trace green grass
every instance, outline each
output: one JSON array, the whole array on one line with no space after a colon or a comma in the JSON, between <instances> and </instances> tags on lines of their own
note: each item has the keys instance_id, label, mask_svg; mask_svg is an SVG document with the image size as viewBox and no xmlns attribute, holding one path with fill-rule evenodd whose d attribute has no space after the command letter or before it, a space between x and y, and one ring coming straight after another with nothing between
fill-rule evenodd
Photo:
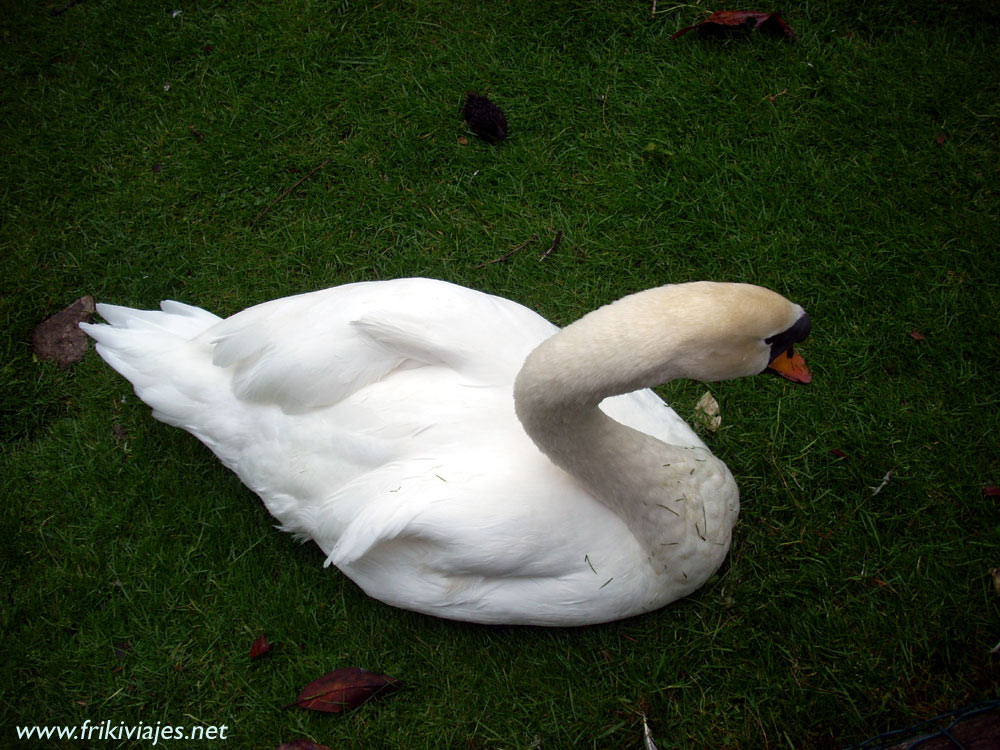
<instances>
[{"instance_id":1,"label":"green grass","mask_svg":"<svg viewBox=\"0 0 1000 750\"><path fill-rule=\"evenodd\" d=\"M16 724L151 723L229 725L232 747L268 748L303 735L337 748L640 748L643 711L661 748L832 748L997 694L1000 603L989 572L1000 564L997 500L982 489L1000 482L998 188L998 13L991 3L783 3L799 43L755 36L716 41L668 36L720 6L706 1L650 18L650 2L499 3L395 2L81 2L53 16L62 3L20 1L0 12L2 231L0 235L0 431L0 575L6 584L0 609L0 746L13 742ZM31 327L81 295L144 307L175 297L226 315L262 300L351 281L412 275L443 278L516 299L562 324L625 293L671 281L707 278L764 283L807 307L815 333L802 349L816 376L808 389L759 378L711 386L723 409L724 428L706 438L740 480L744 508L729 561L700 592L659 612L624 622L574 630L476 627L397 611L367 598L308 546L276 532L260 503L193 438L153 421L125 383L93 354L66 372L32 358ZM406 691L341 718L281 709L305 683L334 668L353 664L405 679ZM511 137L496 149L467 136L456 111L469 88L490 93L507 111ZM662 391L686 417L705 386L675 382ZM249 644L262 631L277 647L273 657L250 663ZM261 216L284 190L329 158L329 163ZM534 236L538 239L504 262L479 267ZM564 242L540 262L557 231Z\"/></svg>"}]
</instances>

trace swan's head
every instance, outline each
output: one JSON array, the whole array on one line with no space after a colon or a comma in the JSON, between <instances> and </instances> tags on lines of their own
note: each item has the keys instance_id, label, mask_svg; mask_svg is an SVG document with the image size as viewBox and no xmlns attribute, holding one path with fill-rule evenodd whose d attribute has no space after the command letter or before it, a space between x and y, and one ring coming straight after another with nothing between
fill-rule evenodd
<instances>
[{"instance_id":1,"label":"swan's head","mask_svg":"<svg viewBox=\"0 0 1000 750\"><path fill-rule=\"evenodd\" d=\"M683 378L709 382L771 372L803 384L812 380L804 361L792 348L809 334L810 322L803 309L775 292L757 286L733 283L694 282L665 286L633 294L586 315L537 347L528 357L515 382L515 399L522 422L531 413L532 405L596 404L603 398Z\"/></svg>"},{"instance_id":2,"label":"swan's head","mask_svg":"<svg viewBox=\"0 0 1000 750\"><path fill-rule=\"evenodd\" d=\"M651 291L650 303L658 307L665 337L671 348L671 363L679 371L676 376L705 381L715 381L767 372L774 373L798 383L810 383L811 375L801 356L794 351L794 346L809 335L811 323L803 308L771 290L748 284L708 282L694 282L663 287Z\"/></svg>"}]
</instances>

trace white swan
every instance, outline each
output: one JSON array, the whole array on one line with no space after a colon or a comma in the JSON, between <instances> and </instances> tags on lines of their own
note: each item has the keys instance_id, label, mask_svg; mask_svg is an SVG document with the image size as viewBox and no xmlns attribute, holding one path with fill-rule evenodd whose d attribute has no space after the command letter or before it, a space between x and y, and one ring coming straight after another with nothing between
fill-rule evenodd
<instances>
[{"instance_id":1,"label":"white swan","mask_svg":"<svg viewBox=\"0 0 1000 750\"><path fill-rule=\"evenodd\" d=\"M679 377L711 381L775 370L803 383L812 377L791 346L807 336L810 322L801 307L766 289L749 285L702 282L666 286L631 295L587 315L562 331L518 303L437 280L405 279L352 284L264 303L223 320L198 308L167 301L155 312L101 304L97 310L111 325L81 324L107 363L131 381L156 418L195 434L260 497L285 530L314 540L333 563L377 600L436 616L476 622L571 626L609 621L652 610L696 590L722 564L738 512L738 490L730 473L681 419L647 387Z\"/></svg>"}]
</instances>

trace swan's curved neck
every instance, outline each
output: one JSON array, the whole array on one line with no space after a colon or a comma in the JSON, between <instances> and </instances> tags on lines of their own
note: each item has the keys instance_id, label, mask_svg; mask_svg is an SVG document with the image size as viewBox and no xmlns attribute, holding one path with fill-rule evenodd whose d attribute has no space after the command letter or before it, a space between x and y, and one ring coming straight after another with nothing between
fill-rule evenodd
<instances>
[{"instance_id":1,"label":"swan's curved neck","mask_svg":"<svg viewBox=\"0 0 1000 750\"><path fill-rule=\"evenodd\" d=\"M736 486L726 467L704 448L670 445L612 419L598 407L604 398L656 385L683 374L670 353L673 343L669 331L650 332L641 330L647 317L642 314L642 295L634 295L586 316L539 345L527 358L514 385L515 408L522 425L537 446L557 465L582 482L592 494L626 523L659 573L677 554L676 545L695 538L718 551L720 562L729 544L732 515L737 502Z\"/></svg>"}]
</instances>

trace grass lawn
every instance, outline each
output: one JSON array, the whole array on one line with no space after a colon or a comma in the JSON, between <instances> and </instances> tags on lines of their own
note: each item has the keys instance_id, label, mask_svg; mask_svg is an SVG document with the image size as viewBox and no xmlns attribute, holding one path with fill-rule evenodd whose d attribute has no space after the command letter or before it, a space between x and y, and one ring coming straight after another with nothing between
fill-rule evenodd
<instances>
[{"instance_id":1,"label":"grass lawn","mask_svg":"<svg viewBox=\"0 0 1000 750\"><path fill-rule=\"evenodd\" d=\"M302 736L335 748L641 748L643 713L660 748L836 748L998 695L1000 600L990 571L1000 566L1000 483L998 190L1000 186L1000 12L992 2L787 2L780 5L799 42L754 33L719 40L670 34L726 5L707 0L650 15L651 2L195 2L8 0L0 13L0 305L4 334L0 339L0 576L5 583L0 618L0 747L16 741L14 725L138 724L228 725L227 747L269 748ZM227 315L259 301L356 280L416 275L438 277L518 300L563 325L617 296L661 283L705 278L766 284L803 305L813 318L813 337L801 348L816 377L808 388L765 377L712 385L724 426L705 438L741 483L743 510L729 561L700 592L663 610L619 623L578 629L490 628L437 620L383 606L323 562L319 550L277 532L262 505L192 437L154 421L126 383L93 353L66 371L32 357L32 327L82 295L145 308L172 297ZM342 666L361 666L404 679L404 691L340 717L282 709L306 682ZM465 90L486 92L507 111L511 135L496 148L469 135L457 113ZM679 381L660 390L686 418L707 386ZM270 658L250 661L249 644L262 632L276 647ZM504 262L486 264L535 237Z\"/></svg>"}]
</instances>

